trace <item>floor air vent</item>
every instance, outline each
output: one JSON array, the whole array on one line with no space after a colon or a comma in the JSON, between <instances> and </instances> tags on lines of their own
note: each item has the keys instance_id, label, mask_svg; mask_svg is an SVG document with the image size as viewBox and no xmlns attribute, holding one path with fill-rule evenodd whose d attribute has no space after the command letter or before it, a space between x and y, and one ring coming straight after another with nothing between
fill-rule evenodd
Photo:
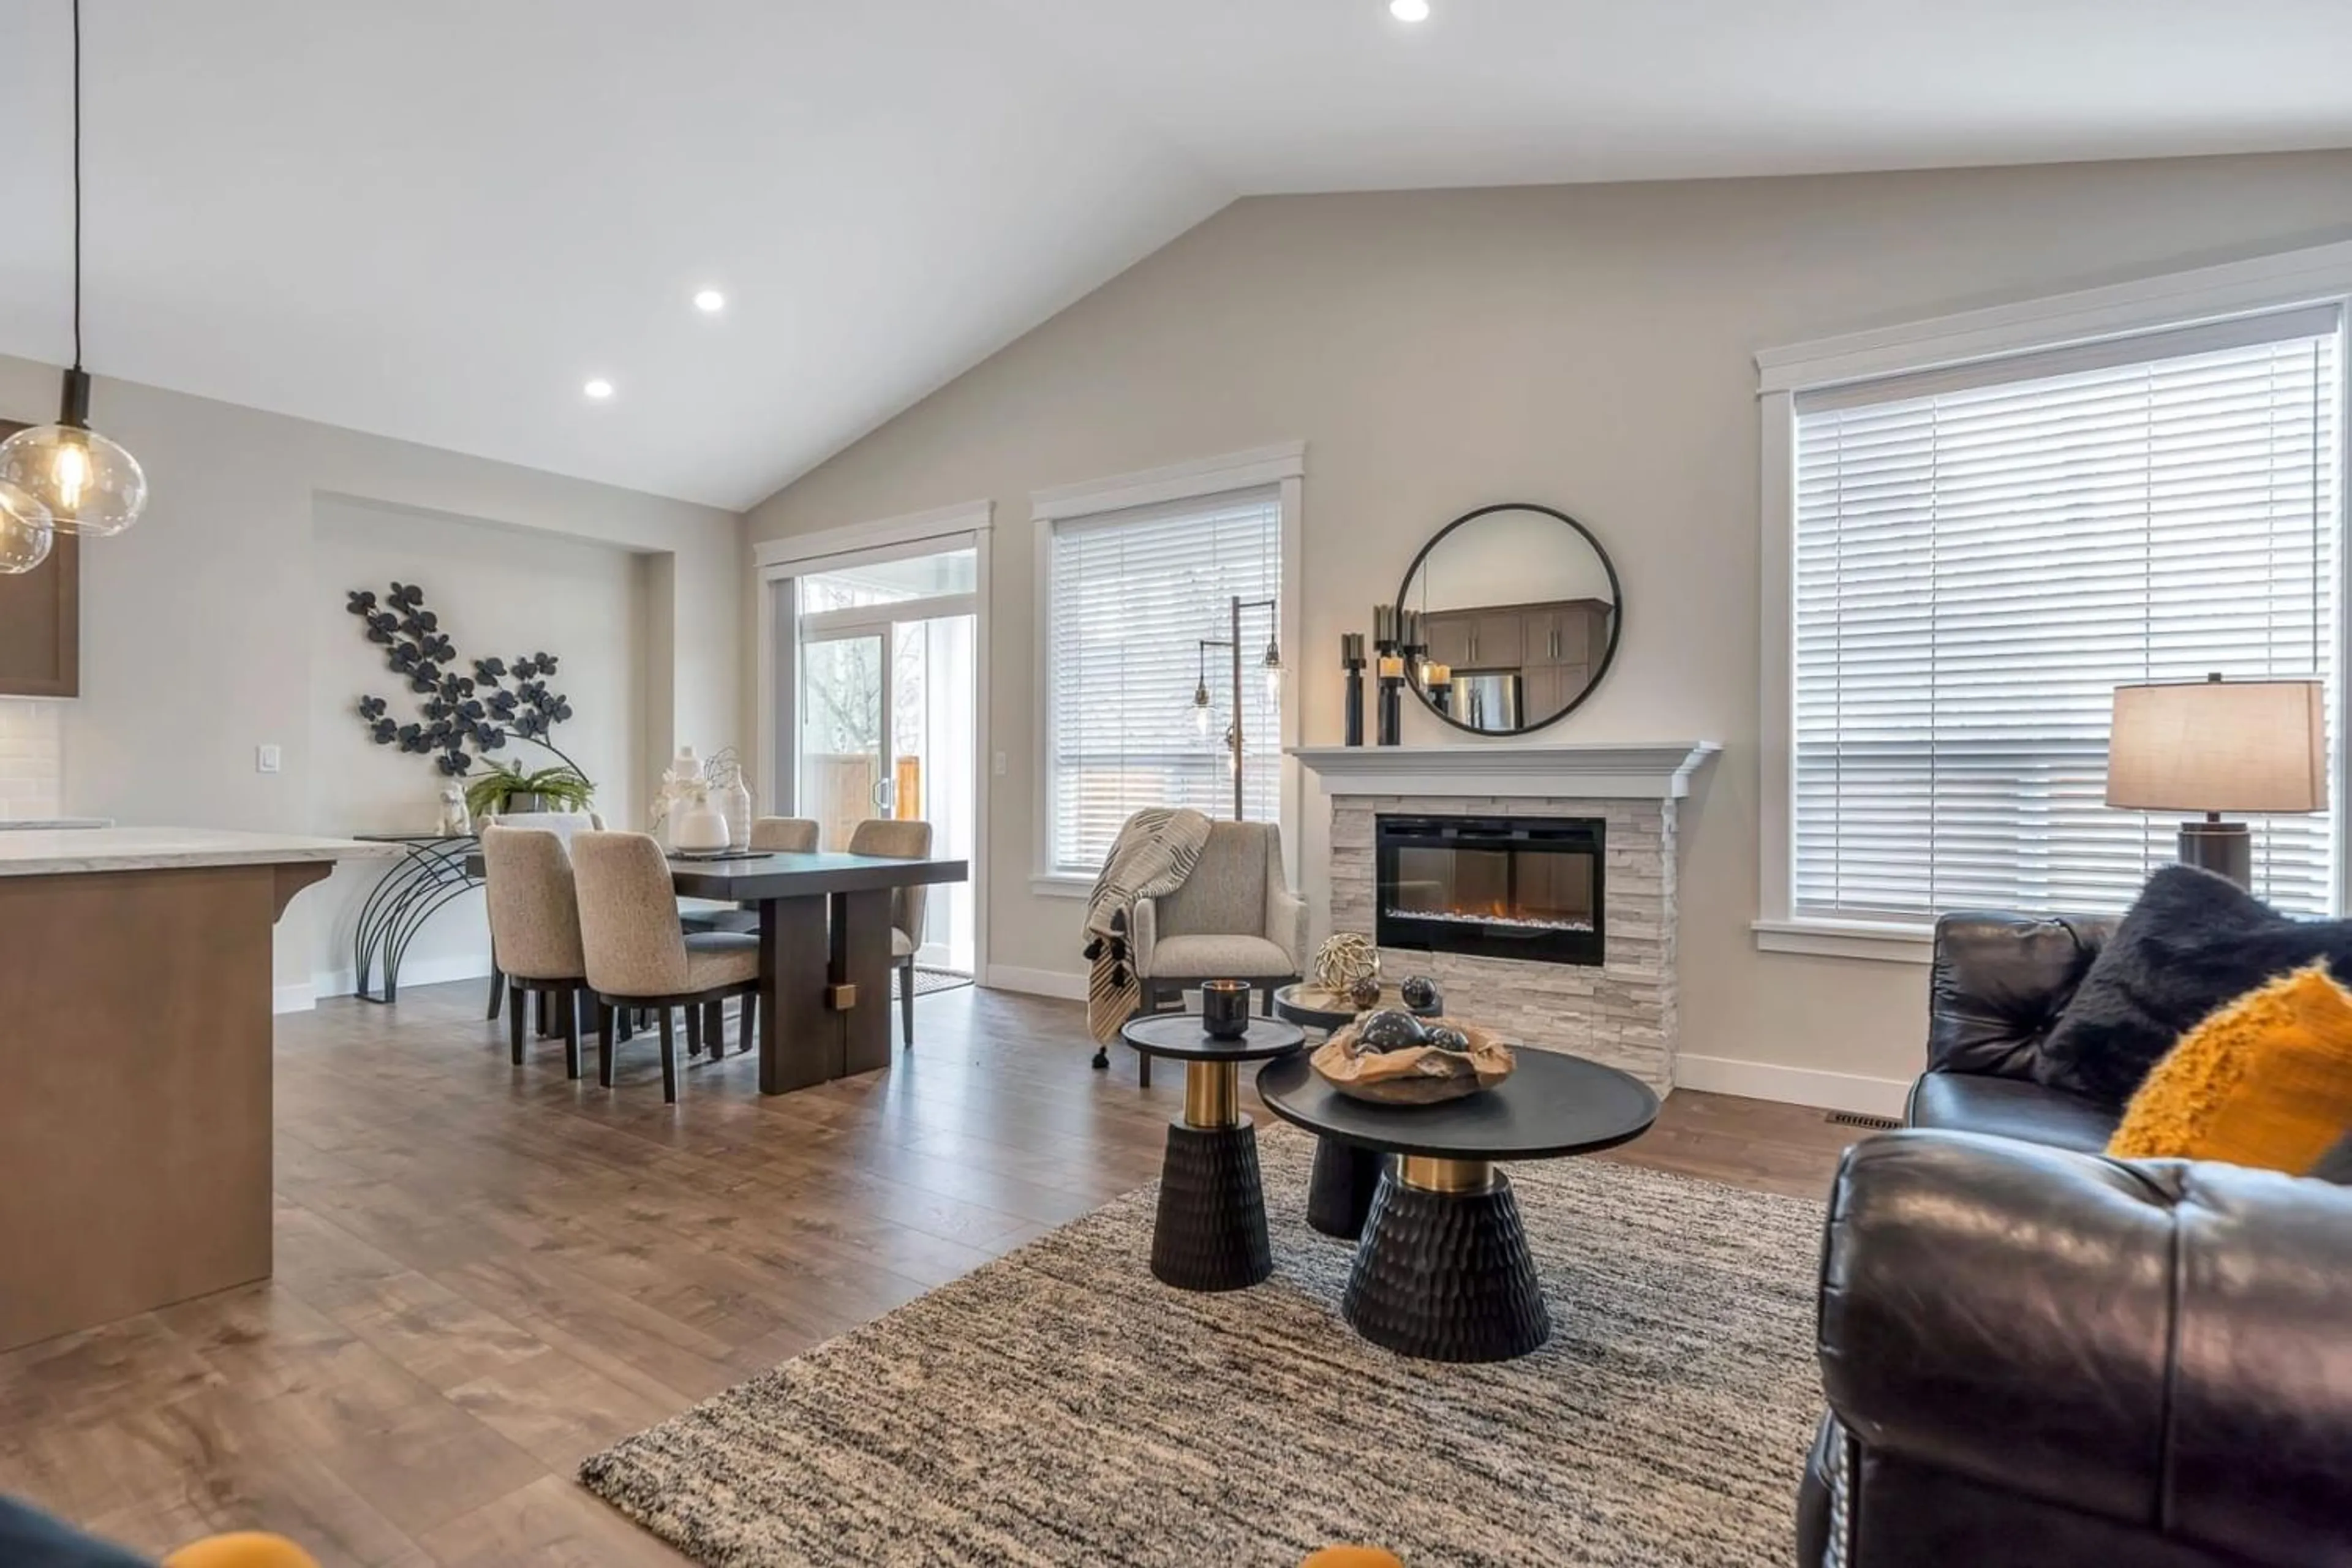
<instances>
[{"instance_id":1,"label":"floor air vent","mask_svg":"<svg viewBox=\"0 0 2352 1568\"><path fill-rule=\"evenodd\" d=\"M1829 1123L1874 1130L1895 1130L1901 1125L1898 1120L1887 1117L1844 1111L1831 1111L1824 1117Z\"/></svg>"}]
</instances>

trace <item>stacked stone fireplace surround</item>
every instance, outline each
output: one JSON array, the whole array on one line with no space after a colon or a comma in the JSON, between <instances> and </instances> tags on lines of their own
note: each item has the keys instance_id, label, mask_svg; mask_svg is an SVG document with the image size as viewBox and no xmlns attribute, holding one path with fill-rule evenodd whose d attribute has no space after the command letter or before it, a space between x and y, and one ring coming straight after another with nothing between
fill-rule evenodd
<instances>
[{"instance_id":1,"label":"stacked stone fireplace surround","mask_svg":"<svg viewBox=\"0 0 2352 1568\"><path fill-rule=\"evenodd\" d=\"M1596 967L1391 948L1381 952L1384 977L1431 974L1445 990L1449 1010L1534 1047L1568 1051L1627 1071L1663 1093L1673 1086L1677 1035L1675 800L1349 794L1332 796L1329 848L1329 924L1334 931L1376 931L1374 821L1384 815L1599 818L1603 822L1603 963Z\"/></svg>"}]
</instances>

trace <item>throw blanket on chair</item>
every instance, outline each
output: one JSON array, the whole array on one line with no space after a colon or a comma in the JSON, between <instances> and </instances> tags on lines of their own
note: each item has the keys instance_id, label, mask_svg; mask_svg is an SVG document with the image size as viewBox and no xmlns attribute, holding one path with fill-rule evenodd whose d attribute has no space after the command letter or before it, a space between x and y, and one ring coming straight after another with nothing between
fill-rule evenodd
<instances>
[{"instance_id":1,"label":"throw blanket on chair","mask_svg":"<svg viewBox=\"0 0 2352 1568\"><path fill-rule=\"evenodd\" d=\"M1138 811L1123 826L1089 898L1084 930L1089 938L1083 955L1090 961L1087 1016L1089 1031L1104 1046L1113 1042L1139 1003L1140 989L1132 970L1128 935L1132 909L1136 900L1166 896L1181 887L1197 865L1209 834L1209 819L1192 809L1158 807Z\"/></svg>"}]
</instances>

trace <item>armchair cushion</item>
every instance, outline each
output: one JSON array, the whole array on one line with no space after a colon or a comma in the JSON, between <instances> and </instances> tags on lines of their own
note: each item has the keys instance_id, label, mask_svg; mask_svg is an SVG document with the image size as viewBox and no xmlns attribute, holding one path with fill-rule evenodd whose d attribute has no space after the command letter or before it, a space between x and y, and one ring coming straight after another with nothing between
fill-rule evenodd
<instances>
[{"instance_id":1,"label":"armchair cushion","mask_svg":"<svg viewBox=\"0 0 2352 1568\"><path fill-rule=\"evenodd\" d=\"M2035 1059L2036 1079L2120 1110L2147 1073L2187 1031L2224 1004L2281 974L2324 958L2339 973L2352 976L2352 921L2304 921L2283 917L2224 878L2179 864L2158 870L2088 970Z\"/></svg>"},{"instance_id":2,"label":"armchair cushion","mask_svg":"<svg viewBox=\"0 0 2352 1568\"><path fill-rule=\"evenodd\" d=\"M1277 943L1262 937L1246 935L1180 935L1159 938L1154 949L1149 976L1155 979L1259 978L1286 977L1297 973L1288 952Z\"/></svg>"}]
</instances>

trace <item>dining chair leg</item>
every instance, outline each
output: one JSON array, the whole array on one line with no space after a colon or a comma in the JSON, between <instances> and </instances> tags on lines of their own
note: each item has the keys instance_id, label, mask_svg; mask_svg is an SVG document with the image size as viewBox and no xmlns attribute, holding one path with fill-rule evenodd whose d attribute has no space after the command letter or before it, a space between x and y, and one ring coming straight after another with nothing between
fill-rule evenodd
<instances>
[{"instance_id":1,"label":"dining chair leg","mask_svg":"<svg viewBox=\"0 0 2352 1568\"><path fill-rule=\"evenodd\" d=\"M724 999L709 1001L704 1006L702 1030L705 1042L713 1059L720 1059L725 1056L724 1033Z\"/></svg>"},{"instance_id":2,"label":"dining chair leg","mask_svg":"<svg viewBox=\"0 0 2352 1568\"><path fill-rule=\"evenodd\" d=\"M903 1045L911 1049L914 1023L915 981L916 973L913 958L910 954L901 964L898 971L899 994Z\"/></svg>"},{"instance_id":3,"label":"dining chair leg","mask_svg":"<svg viewBox=\"0 0 2352 1568\"><path fill-rule=\"evenodd\" d=\"M601 1086L609 1089L613 1086L614 1032L615 1025L614 1009L600 1000L597 1004L598 1047L598 1078Z\"/></svg>"},{"instance_id":4,"label":"dining chair leg","mask_svg":"<svg viewBox=\"0 0 2352 1568\"><path fill-rule=\"evenodd\" d=\"M757 1024L758 1005L758 994L756 991L748 991L742 995L740 1016L740 1049L746 1052L754 1050L758 1038Z\"/></svg>"},{"instance_id":5,"label":"dining chair leg","mask_svg":"<svg viewBox=\"0 0 2352 1568\"><path fill-rule=\"evenodd\" d=\"M698 1007L689 1005L686 1009L686 1035L689 1058L698 1057L702 1053L705 1037L703 1011ZM666 1006L664 1013L666 1023L670 1011Z\"/></svg>"},{"instance_id":6,"label":"dining chair leg","mask_svg":"<svg viewBox=\"0 0 2352 1568\"><path fill-rule=\"evenodd\" d=\"M659 1037L665 1102L675 1102L677 1096L676 1057L673 1010L666 1005L659 1009Z\"/></svg>"},{"instance_id":7,"label":"dining chair leg","mask_svg":"<svg viewBox=\"0 0 2352 1568\"><path fill-rule=\"evenodd\" d=\"M525 997L520 982L509 980L507 1002L509 1015L511 1062L519 1067L524 1060Z\"/></svg>"},{"instance_id":8,"label":"dining chair leg","mask_svg":"<svg viewBox=\"0 0 2352 1568\"><path fill-rule=\"evenodd\" d=\"M495 952L492 953L488 996L485 1017L485 1021L495 1021L499 1017L502 1000L506 994L507 979L498 965Z\"/></svg>"},{"instance_id":9,"label":"dining chair leg","mask_svg":"<svg viewBox=\"0 0 2352 1568\"><path fill-rule=\"evenodd\" d=\"M565 1049L566 1076L568 1079L579 1079L583 1071L580 1015L582 994L577 988L565 990L562 994L562 1029Z\"/></svg>"}]
</instances>

